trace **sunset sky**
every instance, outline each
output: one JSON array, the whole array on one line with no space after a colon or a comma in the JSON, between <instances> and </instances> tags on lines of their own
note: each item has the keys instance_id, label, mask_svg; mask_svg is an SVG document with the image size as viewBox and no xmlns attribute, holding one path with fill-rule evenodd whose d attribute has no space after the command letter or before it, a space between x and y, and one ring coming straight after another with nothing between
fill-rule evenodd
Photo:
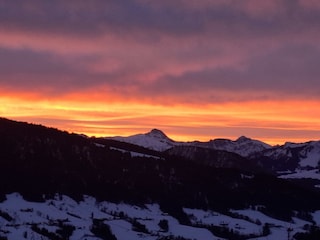
<instances>
[{"instance_id":1,"label":"sunset sky","mask_svg":"<svg viewBox=\"0 0 320 240\"><path fill-rule=\"evenodd\" d=\"M129 135L146 132L153 128L159 128L176 140L207 140L217 138L235 139L242 135L261 140L271 144L281 144L287 141L298 142L320 139L320 0L184 0L55 0L15 0L11 1L0 1L0 116L54 127L64 130L98 136Z\"/></svg>"}]
</instances>

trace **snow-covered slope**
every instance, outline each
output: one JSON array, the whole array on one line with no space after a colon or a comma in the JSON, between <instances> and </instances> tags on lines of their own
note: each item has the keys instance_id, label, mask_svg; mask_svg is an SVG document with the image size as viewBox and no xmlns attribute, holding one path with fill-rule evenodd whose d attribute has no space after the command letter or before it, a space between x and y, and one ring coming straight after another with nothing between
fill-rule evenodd
<instances>
[{"instance_id":1,"label":"snow-covered slope","mask_svg":"<svg viewBox=\"0 0 320 240\"><path fill-rule=\"evenodd\" d=\"M300 167L311 167L316 168L320 166L320 141L314 141L307 143L300 152L300 159L299 163Z\"/></svg>"},{"instance_id":2,"label":"snow-covered slope","mask_svg":"<svg viewBox=\"0 0 320 240\"><path fill-rule=\"evenodd\" d=\"M310 169L319 168L320 164L320 141L312 141L304 143L286 143L281 146L274 147L263 152L263 156L268 157L275 161L282 159L292 160L291 161L296 164L296 169L300 169L299 170L308 168Z\"/></svg>"},{"instance_id":3,"label":"snow-covered slope","mask_svg":"<svg viewBox=\"0 0 320 240\"><path fill-rule=\"evenodd\" d=\"M281 178L300 179L307 178L320 180L320 141L311 141L304 143L290 143L288 142L281 146L276 146L265 150L259 153L256 157L256 159L264 159L264 165L277 171Z\"/></svg>"},{"instance_id":4,"label":"snow-covered slope","mask_svg":"<svg viewBox=\"0 0 320 240\"><path fill-rule=\"evenodd\" d=\"M251 139L244 136L241 136L241 137L234 141L227 139L216 139L212 140L207 143L203 143L202 145L206 145L211 148L219 150L224 150L230 152L236 153L244 157L246 157L254 153L263 151L267 149L271 148L271 146L263 142L256 140Z\"/></svg>"},{"instance_id":5,"label":"snow-covered slope","mask_svg":"<svg viewBox=\"0 0 320 240\"><path fill-rule=\"evenodd\" d=\"M6 196L6 200L0 203L0 238L9 240L24 239L40 240L45 239L68 239L72 240L85 239L97 240L101 239L136 240L158 240L162 239L197 240L222 240L228 238L215 235L232 233L238 236L251 236L244 239L286 239L288 227L292 228L291 236L298 232L305 232L306 226L311 226L313 222L295 218L291 222L281 221L270 217L257 210L252 209L238 210L231 210L227 215L207 210L184 208L183 212L188 216L191 224L185 225L181 224L177 219L162 211L158 204L149 204L142 206L135 206L122 203L98 202L92 197L86 195L80 203L64 195L56 195L54 199L50 199L43 202L31 202L24 200L20 194L13 193ZM314 211L311 215L315 224L319 226L320 211ZM267 226L269 231L265 232Z\"/></svg>"}]
</instances>

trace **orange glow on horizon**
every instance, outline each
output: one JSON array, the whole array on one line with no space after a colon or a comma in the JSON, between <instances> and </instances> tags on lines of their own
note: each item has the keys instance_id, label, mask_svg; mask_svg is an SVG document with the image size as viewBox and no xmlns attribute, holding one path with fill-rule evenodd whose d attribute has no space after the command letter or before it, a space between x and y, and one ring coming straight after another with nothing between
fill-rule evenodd
<instances>
[{"instance_id":1,"label":"orange glow on horizon","mask_svg":"<svg viewBox=\"0 0 320 240\"><path fill-rule=\"evenodd\" d=\"M20 120L57 128L71 132L81 133L91 136L114 136L118 135L125 136L146 132L153 128L158 128L164 131L171 138L177 141L191 141L195 140L206 141L216 138L224 138L235 139L242 135L263 141L272 145L282 144L286 141L299 142L319 139L320 133L320 113L316 110L320 103L316 101L284 101L280 102L274 101L233 103L208 104L199 106L194 104L178 104L170 106L161 105L145 102L123 102L119 100L110 101L93 97L83 96L78 99L74 97L66 97L59 99L43 100L33 96L26 97L2 96L0 100L0 116L16 120Z\"/></svg>"}]
</instances>

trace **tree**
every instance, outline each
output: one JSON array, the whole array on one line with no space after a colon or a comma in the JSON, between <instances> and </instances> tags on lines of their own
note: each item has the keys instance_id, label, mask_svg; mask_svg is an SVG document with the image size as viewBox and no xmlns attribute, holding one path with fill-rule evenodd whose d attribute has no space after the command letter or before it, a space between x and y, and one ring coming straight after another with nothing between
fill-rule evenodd
<instances>
[{"instance_id":1,"label":"tree","mask_svg":"<svg viewBox=\"0 0 320 240\"><path fill-rule=\"evenodd\" d=\"M160 220L158 224L161 229L166 232L169 230L168 220L164 219Z\"/></svg>"},{"instance_id":2,"label":"tree","mask_svg":"<svg viewBox=\"0 0 320 240\"><path fill-rule=\"evenodd\" d=\"M102 221L97 219L93 219L92 225L90 229L91 231L95 236L105 240L118 240L112 232L109 225L106 224Z\"/></svg>"},{"instance_id":3,"label":"tree","mask_svg":"<svg viewBox=\"0 0 320 240\"><path fill-rule=\"evenodd\" d=\"M270 234L270 227L268 223L266 223L263 225L263 229L262 232L263 236L266 236Z\"/></svg>"}]
</instances>

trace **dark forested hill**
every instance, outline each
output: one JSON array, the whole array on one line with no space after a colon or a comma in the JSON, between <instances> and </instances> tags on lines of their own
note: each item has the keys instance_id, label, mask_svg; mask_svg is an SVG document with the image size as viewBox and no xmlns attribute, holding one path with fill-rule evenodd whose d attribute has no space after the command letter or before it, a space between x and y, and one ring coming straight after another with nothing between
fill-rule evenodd
<instances>
[{"instance_id":1,"label":"dark forested hill","mask_svg":"<svg viewBox=\"0 0 320 240\"><path fill-rule=\"evenodd\" d=\"M157 152L133 145L112 140L89 138L77 134L73 134L42 126L13 121L0 118L0 193L19 192L28 199L39 200L57 193L65 194L78 199L84 194L92 195L99 199L114 201L123 201L135 203L157 202L169 211L183 206L216 209L241 208L257 205L263 205L265 210L282 217L290 217L292 210L310 210L317 209L320 198L318 193L305 189L294 184L256 170L250 162L246 171L246 159L232 154L222 153L211 155L211 160L220 164L207 164L208 159L203 159L201 154L192 156L192 161L182 154L177 155L172 152L170 154ZM224 163L220 163L222 154ZM199 157L199 161L194 160Z\"/></svg>"}]
</instances>

